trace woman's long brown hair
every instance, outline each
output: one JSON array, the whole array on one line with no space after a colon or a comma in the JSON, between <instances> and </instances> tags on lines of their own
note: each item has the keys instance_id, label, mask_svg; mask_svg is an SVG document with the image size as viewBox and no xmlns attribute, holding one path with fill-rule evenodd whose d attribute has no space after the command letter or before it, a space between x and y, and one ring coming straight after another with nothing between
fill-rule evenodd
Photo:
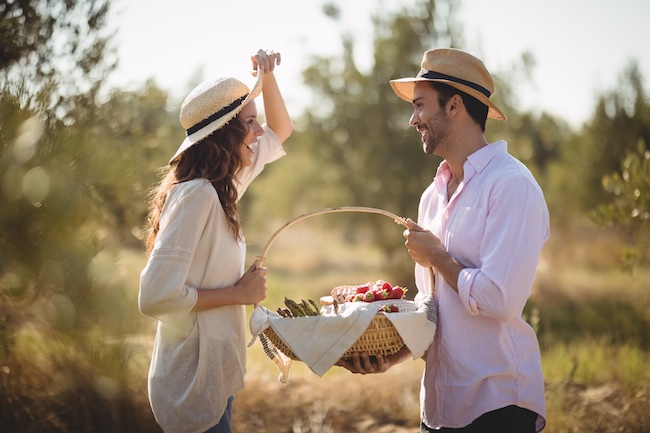
<instances>
[{"instance_id":1,"label":"woman's long brown hair","mask_svg":"<svg viewBox=\"0 0 650 433\"><path fill-rule=\"evenodd\" d=\"M243 166L242 145L247 132L245 125L236 117L227 124L199 142L193 145L183 152L177 162L160 169L162 179L149 193L150 202L147 229L146 247L147 253L151 252L160 228L160 217L169 190L176 184L194 179L201 178L209 180L216 190L227 219L229 226L235 237L241 236L241 223L239 213L238 193L236 187L236 175Z\"/></svg>"}]
</instances>

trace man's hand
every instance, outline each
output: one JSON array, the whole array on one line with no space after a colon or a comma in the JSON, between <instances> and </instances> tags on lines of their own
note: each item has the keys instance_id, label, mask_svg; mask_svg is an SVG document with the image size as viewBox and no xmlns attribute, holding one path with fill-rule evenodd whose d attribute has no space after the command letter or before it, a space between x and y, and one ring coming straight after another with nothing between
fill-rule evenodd
<instances>
[{"instance_id":1,"label":"man's hand","mask_svg":"<svg viewBox=\"0 0 650 433\"><path fill-rule=\"evenodd\" d=\"M441 255L447 256L446 251L440 240L430 231L423 228L410 219L406 219L406 229L402 235L406 238L405 245L410 255L414 261L422 266L427 268L436 266L434 258Z\"/></svg>"},{"instance_id":2,"label":"man's hand","mask_svg":"<svg viewBox=\"0 0 650 433\"><path fill-rule=\"evenodd\" d=\"M411 352L405 345L399 351L392 355L386 356L379 355L371 357L367 352L353 352L351 358L339 360L335 365L342 367L355 374L370 374L383 373L393 366L403 361L409 357Z\"/></svg>"},{"instance_id":3,"label":"man's hand","mask_svg":"<svg viewBox=\"0 0 650 433\"><path fill-rule=\"evenodd\" d=\"M438 271L451 287L454 291L458 292L458 278L460 273L464 267L446 251L439 238L429 231L424 229L410 219L406 219L406 224L407 228L403 234L406 239L405 245L410 255L415 262L424 267L429 268L433 268Z\"/></svg>"}]
</instances>

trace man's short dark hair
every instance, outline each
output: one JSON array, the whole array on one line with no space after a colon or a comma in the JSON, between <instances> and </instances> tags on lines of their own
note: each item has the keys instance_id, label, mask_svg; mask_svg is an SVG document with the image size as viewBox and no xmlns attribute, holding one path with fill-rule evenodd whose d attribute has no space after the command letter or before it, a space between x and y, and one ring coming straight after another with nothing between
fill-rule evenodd
<instances>
[{"instance_id":1,"label":"man's short dark hair","mask_svg":"<svg viewBox=\"0 0 650 433\"><path fill-rule=\"evenodd\" d=\"M455 88L440 82L432 81L429 83L439 93L439 103L442 109L454 94L459 94L462 98L467 111L473 120L480 126L482 131L485 132L485 126L489 108L484 104L473 97Z\"/></svg>"}]
</instances>

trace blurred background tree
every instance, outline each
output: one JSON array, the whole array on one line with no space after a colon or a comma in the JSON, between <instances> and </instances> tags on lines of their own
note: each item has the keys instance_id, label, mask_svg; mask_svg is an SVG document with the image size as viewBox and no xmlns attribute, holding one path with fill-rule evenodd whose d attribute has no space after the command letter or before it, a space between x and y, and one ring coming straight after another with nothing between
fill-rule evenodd
<instances>
[{"instance_id":1,"label":"blurred background tree","mask_svg":"<svg viewBox=\"0 0 650 433\"><path fill-rule=\"evenodd\" d=\"M86 266L93 255L91 246L97 234L94 229L102 218L87 177L75 177L75 170L85 170L77 165L84 150L86 130L103 77L111 70L109 39L104 33L108 2L35 0L18 2L3 2L0 6L2 17L0 28L1 45L0 70L0 121L2 189L0 218L3 226L0 243L3 252L0 261L0 276L6 301L33 301L40 293L65 293L66 302L83 304L88 298L86 288L90 286ZM69 314L63 320L68 326L75 321L77 311L67 310Z\"/></svg>"},{"instance_id":2,"label":"blurred background tree","mask_svg":"<svg viewBox=\"0 0 650 433\"><path fill-rule=\"evenodd\" d=\"M622 75L618 88L603 95L599 98L594 119L588 127L589 134L595 145L586 150L586 158L593 159L593 166L587 178L587 182L597 182L600 178L603 189L609 194L585 198L585 209L589 210L596 209L590 213L598 223L623 233L628 238L628 244L623 251L624 266L629 269L646 265L650 260L650 172L650 98L643 87L643 79L636 63L632 62Z\"/></svg>"},{"instance_id":3,"label":"blurred background tree","mask_svg":"<svg viewBox=\"0 0 650 433\"><path fill-rule=\"evenodd\" d=\"M603 187L609 194L609 202L602 205L594 212L594 216L597 221L610 228L615 227L623 232L629 240L630 246L625 248L622 253L625 267L631 270L638 266L646 265L650 260L650 201L650 148L640 139L636 149L628 151L621 164L620 170L603 177Z\"/></svg>"},{"instance_id":4,"label":"blurred background tree","mask_svg":"<svg viewBox=\"0 0 650 433\"><path fill-rule=\"evenodd\" d=\"M647 149L650 144L650 115L648 97L643 88L643 79L637 65L633 62L622 74L618 86L598 96L592 118L586 122L581 130L574 133L564 142L553 166L552 188L563 189L572 193L571 200L556 208L563 216L568 212L588 216L590 211L610 201L612 197L603 193L602 178L621 170L621 164L629 152L637 152L639 144ZM560 220L571 220L567 217Z\"/></svg>"},{"instance_id":5,"label":"blurred background tree","mask_svg":"<svg viewBox=\"0 0 650 433\"><path fill-rule=\"evenodd\" d=\"M647 248L650 229L648 223L648 199L650 176L647 160L650 147L650 99L642 84L643 78L635 61L622 72L618 85L598 96L593 114L580 131L572 132L562 143L556 156L549 165L545 182L546 196L552 211L555 227L564 229L582 227L595 223L599 229L608 228L623 236L622 265L626 267L647 266L649 256Z\"/></svg>"},{"instance_id":6,"label":"blurred background tree","mask_svg":"<svg viewBox=\"0 0 650 433\"><path fill-rule=\"evenodd\" d=\"M110 46L111 36L107 29L107 22L110 0L91 1L87 0L25 0L21 1L4 1L0 3L0 39L2 43L0 50L0 81L3 91L15 97L21 108L27 108L48 118L54 117L67 123L73 122L81 113L83 108L93 106L104 78L116 65L114 49Z\"/></svg>"},{"instance_id":7,"label":"blurred background tree","mask_svg":"<svg viewBox=\"0 0 650 433\"><path fill-rule=\"evenodd\" d=\"M177 118L168 109L168 95L151 81L133 93L114 89L104 100L99 97L106 77L116 65L107 23L110 1L33 0L0 3L0 225L0 363L4 370L0 386L1 431L31 431L25 426L34 426L35 431L85 431L89 425L102 426L113 425L117 431L146 430L142 423L151 424L147 405L134 401L144 398L128 391L134 369L129 367L134 350L125 337L138 331L142 325L131 280L125 277L124 249L133 248L142 255L142 229L147 210L146 191L155 179L155 168L164 163L160 156L170 154L180 134ZM93 420L73 415L75 411L86 412ZM84 395L84 403L80 406L78 395ZM104 405L110 410L97 410Z\"/></svg>"},{"instance_id":8,"label":"blurred background tree","mask_svg":"<svg viewBox=\"0 0 650 433\"><path fill-rule=\"evenodd\" d=\"M105 101L98 98L105 78L115 64L106 25L109 1L60 1L4 2L0 6L0 225L0 363L7 373L0 382L0 407L3 431L24 431L36 409L58 414L48 421L48 429L75 417L69 414L79 405L72 402L82 393L89 404L110 398L113 404L133 406L133 397L126 391L130 380L130 348L123 337L137 331L141 323L132 289L124 280L123 271L114 269L123 246L141 245L141 230L146 212L145 192L155 177L156 148L169 155L169 136L178 136L175 119L167 109L167 94L150 82L137 92L114 91ZM133 411L111 412L115 426L131 421L137 426ZM44 403L39 395L56 392L56 402ZM70 425L71 430L82 431L86 427ZM42 388L44 382L51 383L54 388Z\"/></svg>"}]
</instances>

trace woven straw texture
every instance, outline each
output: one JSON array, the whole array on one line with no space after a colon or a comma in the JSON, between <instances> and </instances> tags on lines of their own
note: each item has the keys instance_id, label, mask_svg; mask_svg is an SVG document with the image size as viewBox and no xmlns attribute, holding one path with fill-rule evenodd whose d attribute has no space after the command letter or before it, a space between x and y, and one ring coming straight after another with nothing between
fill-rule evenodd
<instances>
[{"instance_id":1,"label":"woven straw texture","mask_svg":"<svg viewBox=\"0 0 650 433\"><path fill-rule=\"evenodd\" d=\"M366 352L371 356L375 356L380 355L385 356L393 354L400 350L404 344L403 340L390 321L384 314L377 314L373 319L367 329L359 338L344 354L341 358L350 358L353 352ZM263 333L275 347L288 357L294 360L300 360L275 332L272 327L268 327ZM296 326L299 326L299 321L303 318L287 319L285 320L296 320Z\"/></svg>"}]
</instances>

